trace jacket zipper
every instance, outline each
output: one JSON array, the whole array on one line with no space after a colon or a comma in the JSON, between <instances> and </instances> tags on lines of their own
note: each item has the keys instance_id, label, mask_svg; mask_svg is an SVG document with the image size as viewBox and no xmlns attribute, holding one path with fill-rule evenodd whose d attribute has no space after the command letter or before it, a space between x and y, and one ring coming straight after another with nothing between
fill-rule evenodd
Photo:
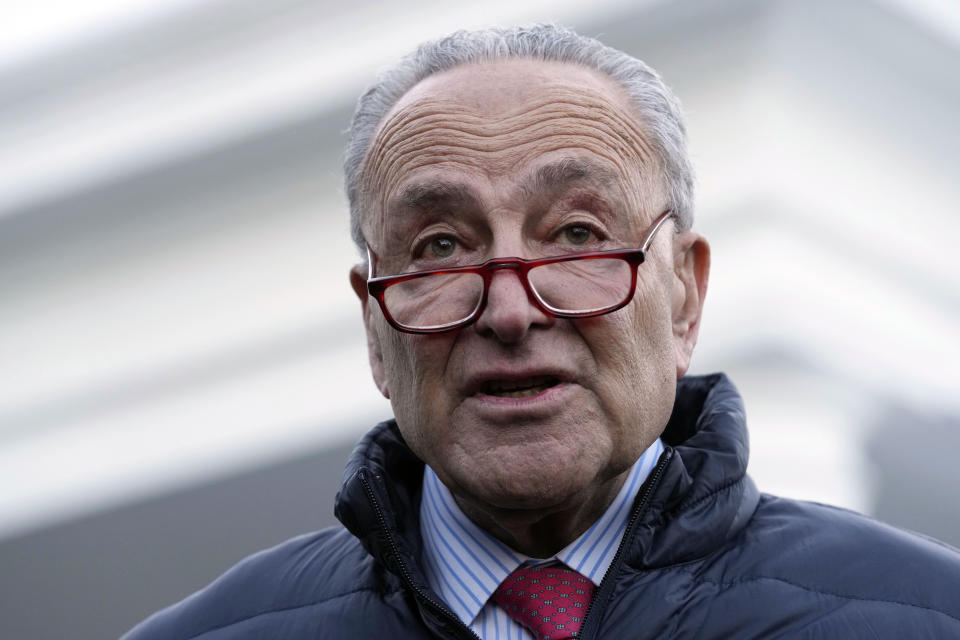
<instances>
[{"instance_id":1,"label":"jacket zipper","mask_svg":"<svg viewBox=\"0 0 960 640\"><path fill-rule=\"evenodd\" d=\"M630 541L637 521L644 515L648 507L648 503L653 491L658 485L663 472L673 455L673 449L668 449L655 468L649 482L643 492L640 503L631 516L625 529L624 534L615 556L601 582L595 595L591 600L583 619L581 629L588 630L587 624L598 600L606 601L609 597L609 592L612 588L614 574L618 572L624 550ZM579 640L586 640L587 636L579 636Z\"/></svg>"},{"instance_id":2,"label":"jacket zipper","mask_svg":"<svg viewBox=\"0 0 960 640\"><path fill-rule=\"evenodd\" d=\"M391 553L401 573L401 577L406 587L412 591L416 598L445 617L463 632L467 633L473 640L480 640L479 636L468 627L444 604L437 601L419 587L414 581L405 563L401 557L394 537L391 530L387 526L385 518L381 507L366 476L365 469L360 469L357 474L377 517L379 525L387 540Z\"/></svg>"}]
</instances>

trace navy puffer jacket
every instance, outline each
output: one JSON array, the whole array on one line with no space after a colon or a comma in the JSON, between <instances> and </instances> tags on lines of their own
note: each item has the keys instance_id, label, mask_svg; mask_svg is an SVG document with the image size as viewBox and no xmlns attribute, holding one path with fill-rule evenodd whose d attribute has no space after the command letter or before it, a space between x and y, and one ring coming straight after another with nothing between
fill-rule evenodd
<instances>
[{"instance_id":1,"label":"navy puffer jacket","mask_svg":"<svg viewBox=\"0 0 960 640\"><path fill-rule=\"evenodd\" d=\"M745 472L749 453L741 398L726 376L682 378L673 415L663 437L667 449L639 494L618 554L590 604L581 637L608 640L654 638L723 639L773 638L874 639L960 638L960 552L938 542L912 535L842 509L761 495ZM393 420L376 426L359 444L349 462L335 510L344 526L306 535L250 557L202 591L148 619L126 636L127 640L366 638L476 638L427 586L420 566L419 499L423 465L406 447Z\"/></svg>"}]
</instances>

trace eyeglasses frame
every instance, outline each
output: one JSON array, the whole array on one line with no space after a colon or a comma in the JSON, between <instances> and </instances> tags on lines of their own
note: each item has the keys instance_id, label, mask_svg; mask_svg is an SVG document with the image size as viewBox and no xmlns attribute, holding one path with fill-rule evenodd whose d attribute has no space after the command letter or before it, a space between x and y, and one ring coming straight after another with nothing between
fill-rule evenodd
<instances>
[{"instance_id":1,"label":"eyeglasses frame","mask_svg":"<svg viewBox=\"0 0 960 640\"><path fill-rule=\"evenodd\" d=\"M377 301L386 320L395 330L412 334L431 334L447 332L472 323L482 314L486 306L489 289L495 272L506 269L515 271L530 301L542 312L551 317L566 318L589 318L611 313L629 304L636 292L637 267L645 261L646 254L656 234L666 221L676 214L668 208L651 223L639 248L579 253L533 259L514 257L493 258L480 264L419 271L396 275L373 277L377 257L367 244L368 264L367 292ZM627 295L621 302L607 307L580 312L557 311L544 302L529 283L528 274L531 269L544 265L570 261L619 258L631 265L631 283ZM406 326L394 319L387 308L384 298L386 289L393 285L419 278L458 273L474 273L481 276L484 283L482 295L475 309L464 319L438 326L426 328L417 328Z\"/></svg>"}]
</instances>

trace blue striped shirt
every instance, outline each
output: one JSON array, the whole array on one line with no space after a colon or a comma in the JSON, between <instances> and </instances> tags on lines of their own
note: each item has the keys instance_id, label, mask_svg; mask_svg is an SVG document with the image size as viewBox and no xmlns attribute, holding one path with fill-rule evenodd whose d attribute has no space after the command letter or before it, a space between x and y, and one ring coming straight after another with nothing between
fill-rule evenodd
<instances>
[{"instance_id":1,"label":"blue striped shirt","mask_svg":"<svg viewBox=\"0 0 960 640\"><path fill-rule=\"evenodd\" d=\"M562 563L586 576L596 585L600 583L613 560L624 532L635 497L664 450L659 438L641 456L630 470L621 490L602 516L585 532L554 556L547 559L533 559L511 549L476 525L462 512L449 491L429 466L425 468L420 520L424 549L425 572L430 585L443 599L454 613L483 640L534 640L529 632L513 620L489 598L501 582L514 570L522 564Z\"/></svg>"}]
</instances>

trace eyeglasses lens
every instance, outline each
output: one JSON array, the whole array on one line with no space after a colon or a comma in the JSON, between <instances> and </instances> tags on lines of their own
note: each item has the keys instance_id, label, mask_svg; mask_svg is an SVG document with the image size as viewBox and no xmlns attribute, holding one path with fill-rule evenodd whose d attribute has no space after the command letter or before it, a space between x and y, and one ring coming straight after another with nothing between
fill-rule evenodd
<instances>
[{"instance_id":1,"label":"eyeglasses lens","mask_svg":"<svg viewBox=\"0 0 960 640\"><path fill-rule=\"evenodd\" d=\"M479 304L482 297L484 282L481 275L474 273L456 273L452 274L435 274L401 282L387 288L384 293L384 302L391 316L399 323L410 328L423 329L439 328L459 321L471 315Z\"/></svg>"},{"instance_id":2,"label":"eyeglasses lens","mask_svg":"<svg viewBox=\"0 0 960 640\"><path fill-rule=\"evenodd\" d=\"M631 283L631 266L628 262L618 259L585 259L579 260L551 263L534 268L529 273L530 284L545 305L555 312L582 313L598 311L617 305L628 296Z\"/></svg>"}]
</instances>

